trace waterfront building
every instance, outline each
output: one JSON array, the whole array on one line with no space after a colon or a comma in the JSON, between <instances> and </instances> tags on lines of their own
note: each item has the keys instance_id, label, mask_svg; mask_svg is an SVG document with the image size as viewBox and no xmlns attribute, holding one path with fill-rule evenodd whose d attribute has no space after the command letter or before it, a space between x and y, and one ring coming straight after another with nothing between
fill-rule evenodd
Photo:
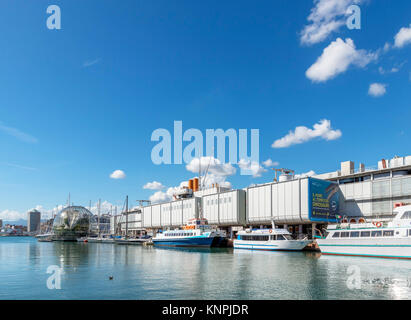
<instances>
[{"instance_id":1,"label":"waterfront building","mask_svg":"<svg viewBox=\"0 0 411 320\"><path fill-rule=\"evenodd\" d=\"M187 188L179 192L175 200L143 207L128 213L128 232L137 232L143 229L162 230L180 227L190 219L202 217L207 219L210 223L226 230L233 237L233 231L238 231L247 226L261 228L270 227L273 223L277 226L285 228L298 237L312 236L329 224L341 219L353 222L362 219L378 219L387 220L392 218L394 205L400 202L411 202L411 156L378 161L378 167L366 168L362 163L356 171L352 161L341 162L341 170L307 177L296 177L291 170L287 170L274 181L237 190L232 190L215 185L210 188L200 190ZM111 218L111 234L120 228L124 234L126 227L124 214Z\"/></svg>"},{"instance_id":2,"label":"waterfront building","mask_svg":"<svg viewBox=\"0 0 411 320\"><path fill-rule=\"evenodd\" d=\"M116 215L110 217L110 233L113 235L125 236L127 229L128 236L132 237L136 237L145 231L145 229L142 224L142 212L141 208L134 208L128 211L128 216L124 213Z\"/></svg>"},{"instance_id":3,"label":"waterfront building","mask_svg":"<svg viewBox=\"0 0 411 320\"><path fill-rule=\"evenodd\" d=\"M411 202L411 155L404 157L395 157L389 160L383 159L379 161L377 166L371 167L366 167L361 163L356 170L354 162L350 161L342 162L340 170L314 176L317 178L337 182L341 193L340 214L344 216L357 217L364 217L370 219L380 219L387 220L393 218L394 207L396 203L404 203Z\"/></svg>"},{"instance_id":4,"label":"waterfront building","mask_svg":"<svg viewBox=\"0 0 411 320\"><path fill-rule=\"evenodd\" d=\"M39 231L40 230L40 226L41 214L38 210L34 209L27 213L27 231L30 233L35 233Z\"/></svg>"},{"instance_id":5,"label":"waterfront building","mask_svg":"<svg viewBox=\"0 0 411 320\"><path fill-rule=\"evenodd\" d=\"M93 216L91 212L87 209L83 207L79 206L68 206L59 212L54 219L53 224L53 232L56 240L67 241L75 241L79 238L89 235L90 226L90 222Z\"/></svg>"}]
</instances>

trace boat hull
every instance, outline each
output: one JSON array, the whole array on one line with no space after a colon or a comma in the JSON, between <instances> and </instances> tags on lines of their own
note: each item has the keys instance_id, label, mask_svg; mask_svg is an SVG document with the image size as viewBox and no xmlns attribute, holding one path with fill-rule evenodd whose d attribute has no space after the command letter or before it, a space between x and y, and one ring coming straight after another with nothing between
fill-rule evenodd
<instances>
[{"instance_id":1,"label":"boat hull","mask_svg":"<svg viewBox=\"0 0 411 320\"><path fill-rule=\"evenodd\" d=\"M328 239L317 239L317 243L320 249L322 254L329 255L339 255L348 256L369 257L381 258L400 259L411 259L411 238L392 238L390 239L361 239L361 241L357 241L353 239L340 240Z\"/></svg>"},{"instance_id":2,"label":"boat hull","mask_svg":"<svg viewBox=\"0 0 411 320\"><path fill-rule=\"evenodd\" d=\"M183 237L185 238L163 239L152 239L153 244L156 246L180 247L211 247L212 243L213 243L214 237Z\"/></svg>"},{"instance_id":3,"label":"boat hull","mask_svg":"<svg viewBox=\"0 0 411 320\"><path fill-rule=\"evenodd\" d=\"M299 251L303 250L306 246L313 241L301 240L302 241L296 240L284 240L276 241L278 240L262 241L252 241L238 240L234 240L233 245L234 249L260 250L267 251Z\"/></svg>"}]
</instances>

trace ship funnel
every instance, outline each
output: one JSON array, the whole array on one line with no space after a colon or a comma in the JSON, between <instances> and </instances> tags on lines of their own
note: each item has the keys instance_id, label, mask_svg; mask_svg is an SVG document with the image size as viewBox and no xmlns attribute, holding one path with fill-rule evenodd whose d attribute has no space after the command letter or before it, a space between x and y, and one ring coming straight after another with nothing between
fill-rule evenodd
<instances>
[{"instance_id":1,"label":"ship funnel","mask_svg":"<svg viewBox=\"0 0 411 320\"><path fill-rule=\"evenodd\" d=\"M188 188L192 190L193 190L194 186L193 188L193 179L190 179L188 182Z\"/></svg>"},{"instance_id":2,"label":"ship funnel","mask_svg":"<svg viewBox=\"0 0 411 320\"><path fill-rule=\"evenodd\" d=\"M193 191L198 191L199 189L199 180L198 178L194 178L194 186Z\"/></svg>"}]
</instances>

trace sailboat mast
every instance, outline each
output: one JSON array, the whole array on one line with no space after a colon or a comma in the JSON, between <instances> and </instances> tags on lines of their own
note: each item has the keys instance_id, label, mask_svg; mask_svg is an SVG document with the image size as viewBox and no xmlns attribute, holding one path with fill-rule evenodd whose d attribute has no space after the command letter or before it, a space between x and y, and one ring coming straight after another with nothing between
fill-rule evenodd
<instances>
[{"instance_id":1,"label":"sailboat mast","mask_svg":"<svg viewBox=\"0 0 411 320\"><path fill-rule=\"evenodd\" d=\"M128 194L126 197L126 232L125 239L128 239Z\"/></svg>"},{"instance_id":2,"label":"sailboat mast","mask_svg":"<svg viewBox=\"0 0 411 320\"><path fill-rule=\"evenodd\" d=\"M101 199L99 199L98 206L98 237L100 237L100 213Z\"/></svg>"}]
</instances>

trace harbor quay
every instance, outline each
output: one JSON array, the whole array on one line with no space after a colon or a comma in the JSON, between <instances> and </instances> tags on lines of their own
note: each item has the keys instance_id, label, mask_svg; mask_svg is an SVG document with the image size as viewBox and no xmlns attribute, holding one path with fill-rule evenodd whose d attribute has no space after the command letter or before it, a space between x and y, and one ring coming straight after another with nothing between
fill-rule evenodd
<instances>
[{"instance_id":1,"label":"harbor quay","mask_svg":"<svg viewBox=\"0 0 411 320\"><path fill-rule=\"evenodd\" d=\"M356 168L353 161L343 161L338 171L302 177L295 176L292 170L282 170L282 174L273 181L240 189L233 190L215 184L206 189L198 189L198 179L190 180L187 187L176 193L173 201L138 207L110 217L110 234L136 237L147 233L154 236L159 232L178 228L185 224L188 220L201 217L207 219L208 223L226 231L228 239L234 239L238 232L247 228L260 229L278 227L286 229L297 239L311 239L322 235L328 224L337 222L360 223L367 221L388 221L394 217L394 208L397 203L411 202L411 156L380 160L377 166L367 167L362 163Z\"/></svg>"}]
</instances>

